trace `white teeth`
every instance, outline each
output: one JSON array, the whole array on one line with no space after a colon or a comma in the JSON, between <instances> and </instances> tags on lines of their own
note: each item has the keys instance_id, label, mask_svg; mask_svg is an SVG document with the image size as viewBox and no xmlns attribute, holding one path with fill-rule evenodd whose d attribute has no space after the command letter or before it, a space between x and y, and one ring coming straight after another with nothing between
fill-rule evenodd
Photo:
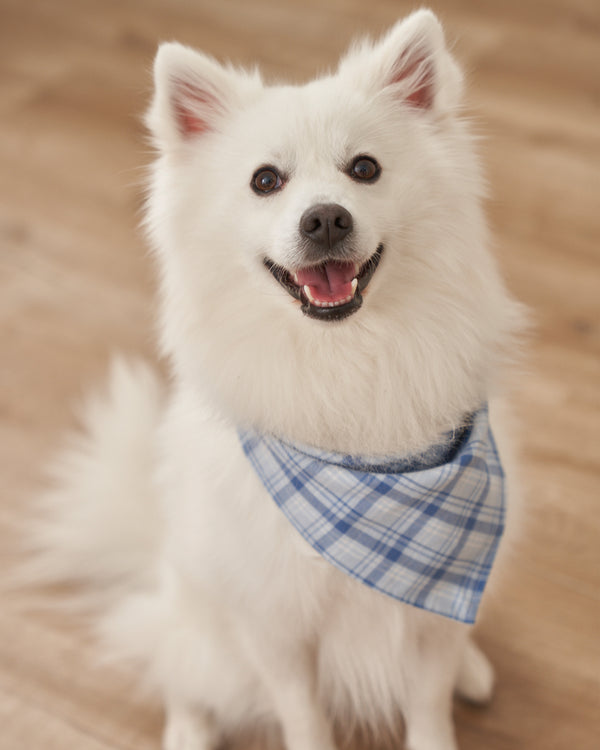
<instances>
[{"instance_id":1,"label":"white teeth","mask_svg":"<svg viewBox=\"0 0 600 750\"><path fill-rule=\"evenodd\" d=\"M319 302L314 299L310 291L310 287L306 284L303 288L303 290L308 299L312 304L319 305Z\"/></svg>"},{"instance_id":2,"label":"white teeth","mask_svg":"<svg viewBox=\"0 0 600 750\"><path fill-rule=\"evenodd\" d=\"M360 264L356 262L355 261L354 266L355 276L357 276L360 270Z\"/></svg>"},{"instance_id":3,"label":"white teeth","mask_svg":"<svg viewBox=\"0 0 600 750\"><path fill-rule=\"evenodd\" d=\"M292 276L292 278L295 284L299 286L299 282L298 277L296 273L293 273Z\"/></svg>"},{"instance_id":4,"label":"white teeth","mask_svg":"<svg viewBox=\"0 0 600 750\"><path fill-rule=\"evenodd\" d=\"M314 298L308 285L304 285L303 288L304 293L311 304L318 307L327 307L331 308L343 305L349 302L354 298L358 284L357 278L353 278L351 285L351 294L340 300L334 301L323 301Z\"/></svg>"},{"instance_id":5,"label":"white teeth","mask_svg":"<svg viewBox=\"0 0 600 750\"><path fill-rule=\"evenodd\" d=\"M352 285L352 294L338 301L324 301L315 299L310 292L310 288L307 284L303 288L304 293L311 304L317 307L329 307L331 308L343 305L349 302L353 299L357 284L357 280L354 278Z\"/></svg>"}]
</instances>

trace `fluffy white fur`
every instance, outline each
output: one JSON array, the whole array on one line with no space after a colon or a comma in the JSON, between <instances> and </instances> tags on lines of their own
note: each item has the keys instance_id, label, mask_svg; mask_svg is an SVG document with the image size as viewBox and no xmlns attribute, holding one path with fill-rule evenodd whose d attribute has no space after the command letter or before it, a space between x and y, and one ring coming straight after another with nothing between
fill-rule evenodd
<instances>
[{"instance_id":1,"label":"fluffy white fur","mask_svg":"<svg viewBox=\"0 0 600 750\"><path fill-rule=\"evenodd\" d=\"M446 49L440 25L429 11L419 11L395 26L381 42L354 47L333 74L299 87L262 85L259 75L235 71L176 43L162 46L155 61L156 96L148 119L158 150L146 221L161 272L161 343L172 365L172 382L166 394L148 367L115 364L107 396L89 407L85 434L60 463L58 488L46 497L47 521L40 529L43 577L86 581L84 601L98 609L99 630L111 653L136 661L143 681L162 693L167 710L164 750L212 750L225 730L272 716L280 721L287 750L334 750L333 723L397 729L401 711L409 750L451 750L456 747L450 714L454 689L475 701L489 698L493 679L489 664L468 638L467 626L403 605L343 576L309 548L263 489L240 448L235 426L244 424L327 449L368 454L405 454L425 449L472 410L501 393L521 313L509 298L492 259L481 209L482 179L468 130L459 115L462 75ZM366 260L381 242L386 249L359 311L341 322L328 323L307 318L262 265L265 256L292 270L302 264L297 222L305 209L320 202L339 203L352 213L359 260ZM283 190L259 197L248 186L254 171L263 164L277 165L289 178ZM339 167L358 154L373 155L383 172L376 184L357 184Z\"/></svg>"}]
</instances>

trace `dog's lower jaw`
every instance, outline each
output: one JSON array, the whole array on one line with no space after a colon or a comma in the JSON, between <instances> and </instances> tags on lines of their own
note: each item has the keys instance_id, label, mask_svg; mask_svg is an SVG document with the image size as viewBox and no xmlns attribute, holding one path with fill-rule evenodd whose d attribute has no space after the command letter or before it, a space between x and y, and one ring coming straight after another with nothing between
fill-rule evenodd
<instances>
[{"instance_id":1,"label":"dog's lower jaw","mask_svg":"<svg viewBox=\"0 0 600 750\"><path fill-rule=\"evenodd\" d=\"M343 320L359 310L363 302L363 298L359 291L357 290L351 300L344 304L333 307L326 307L316 306L307 300L302 304L301 311L307 316L314 319L330 322Z\"/></svg>"}]
</instances>

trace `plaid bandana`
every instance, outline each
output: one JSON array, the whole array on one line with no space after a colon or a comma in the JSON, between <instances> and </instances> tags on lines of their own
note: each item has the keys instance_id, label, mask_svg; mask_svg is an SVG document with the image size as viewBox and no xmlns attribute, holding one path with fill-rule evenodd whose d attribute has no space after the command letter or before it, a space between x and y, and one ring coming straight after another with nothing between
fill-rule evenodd
<instances>
[{"instance_id":1,"label":"plaid bandana","mask_svg":"<svg viewBox=\"0 0 600 750\"><path fill-rule=\"evenodd\" d=\"M465 623L473 623L504 527L504 476L488 419L488 410L484 408L475 414L467 427L458 434L449 432L444 443L422 454L405 459L373 460L365 457L347 456L286 442L272 436L241 429L239 435L244 451L265 487L291 523L314 549L341 571L398 600Z\"/></svg>"}]
</instances>

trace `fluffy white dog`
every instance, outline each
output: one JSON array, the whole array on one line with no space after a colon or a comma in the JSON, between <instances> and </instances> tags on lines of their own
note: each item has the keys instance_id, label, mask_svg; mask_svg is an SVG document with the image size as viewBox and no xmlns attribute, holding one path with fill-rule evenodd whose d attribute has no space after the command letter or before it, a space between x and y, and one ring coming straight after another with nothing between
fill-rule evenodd
<instances>
[{"instance_id":1,"label":"fluffy white dog","mask_svg":"<svg viewBox=\"0 0 600 750\"><path fill-rule=\"evenodd\" d=\"M116 363L107 395L89 403L85 435L58 464L59 486L44 499L48 521L39 528L43 577L84 582L83 600L98 612L98 629L111 654L136 661L143 681L162 693L167 711L165 750L209 750L237 726L276 716L288 750L335 750L334 724L396 730L402 713L409 750L451 750L456 748L451 716L453 692L481 702L491 695L493 672L468 635L504 525L506 489L498 453L507 465L494 403L502 388L521 321L521 309L508 295L491 256L481 207L482 179L469 130L460 118L461 74L445 45L442 29L430 11L419 11L393 27L382 40L353 47L334 73L299 87L263 84L258 74L237 71L176 43L161 46L155 63L155 98L147 120L158 151L148 202L147 225L161 273L161 342L172 371L167 390L146 365Z\"/></svg>"}]
</instances>

